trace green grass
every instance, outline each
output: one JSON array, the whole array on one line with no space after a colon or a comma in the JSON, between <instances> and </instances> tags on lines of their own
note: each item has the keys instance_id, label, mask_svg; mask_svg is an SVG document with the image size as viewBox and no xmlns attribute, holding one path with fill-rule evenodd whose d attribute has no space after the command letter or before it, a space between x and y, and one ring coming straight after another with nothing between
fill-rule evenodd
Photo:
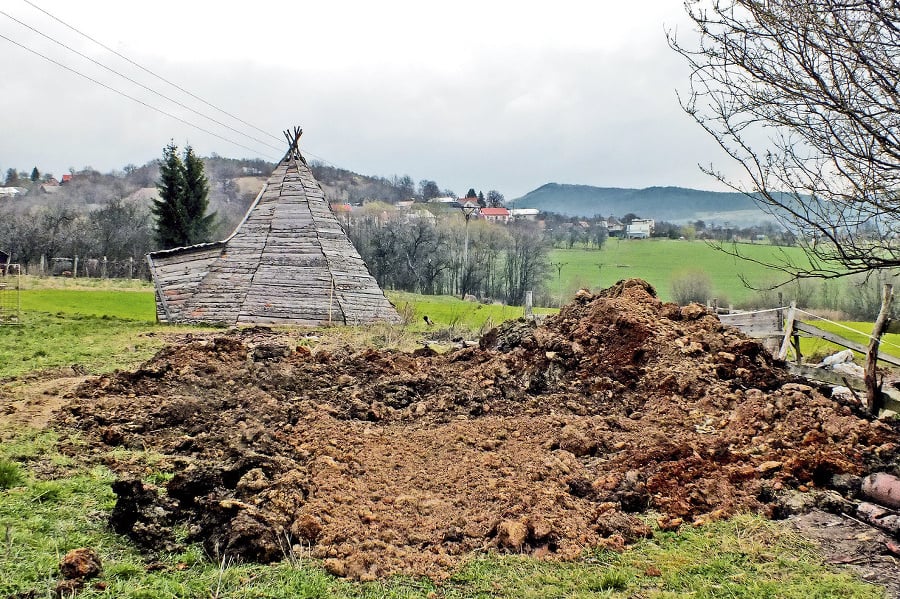
<instances>
[{"instance_id":1,"label":"green grass","mask_svg":"<svg viewBox=\"0 0 900 599\"><path fill-rule=\"evenodd\" d=\"M86 372L99 373L136 364L152 355L164 342L158 337L147 336L148 332L163 328L146 321L130 320L115 317L82 315L76 312L50 314L43 312L25 311L22 317L22 324L14 326L0 326L0 379L22 375L31 372L71 366L78 363Z\"/></svg>"},{"instance_id":2,"label":"green grass","mask_svg":"<svg viewBox=\"0 0 900 599\"><path fill-rule=\"evenodd\" d=\"M804 317L804 320L819 328L838 335L867 347L869 341L869 337L873 327L873 323L847 321L836 323L822 321ZM801 337L801 352L804 357L823 357L845 349L840 346L818 338ZM894 333L886 333L882 337L879 351L900 358L900 334ZM855 361L862 366L865 357L855 353Z\"/></svg>"},{"instance_id":3,"label":"green grass","mask_svg":"<svg viewBox=\"0 0 900 599\"><path fill-rule=\"evenodd\" d=\"M611 239L599 250L571 249L553 249L550 254L551 262L564 264L561 274L563 294L570 297L579 287L597 288L609 286L621 279L637 277L646 280L655 287L661 299L671 300L671 281L689 271L702 270L708 274L713 283L713 290L721 305L740 302L751 298L755 292L744 285L741 275L754 285L770 284L779 279L776 271L757 264L729 256L701 241L673 240L666 239L626 240ZM777 261L782 253L794 260L803 260L803 252L798 248L784 248L763 244L740 244L741 252L760 260ZM558 297L559 290L558 271L553 267L553 275L548 283L554 297Z\"/></svg>"},{"instance_id":4,"label":"green grass","mask_svg":"<svg viewBox=\"0 0 900 599\"><path fill-rule=\"evenodd\" d=\"M680 598L684 597L745 599L772 598L796 599L841 597L845 598L884 597L878 589L822 567L812 547L778 524L753 516L740 516L731 520L713 523L700 528L687 527L676 533L657 533L653 539L643 541L620 553L601 550L590 552L580 561L565 563L544 562L521 557L488 557L474 560L450 581L466 589L466 596L535 598L539 597Z\"/></svg>"},{"instance_id":5,"label":"green grass","mask_svg":"<svg viewBox=\"0 0 900 599\"><path fill-rule=\"evenodd\" d=\"M0 490L0 597L49 595L59 579L58 562L66 552L76 547L91 547L100 554L104 573L78 594L85 598L282 598L307 597L370 598L521 598L556 597L624 599L628 597L665 598L686 597L748 599L764 597L789 599L837 597L859 599L883 597L877 588L822 566L811 547L779 525L750 515L674 533L661 533L623 552L591 551L578 561L560 563L519 556L480 555L473 557L445 582L397 577L374 583L357 583L329 576L316 561L301 555L274 565L218 563L207 558L196 545L177 552L156 556L157 567L148 569L148 562L126 540L110 531L106 523L115 500L110 485L114 477L104 466L82 467L53 449L57 440L52 432L22 431L21 435L0 447L0 460L20 463L27 474L13 487ZM52 474L39 477L30 472L32 465ZM153 476L151 459L146 461L148 479Z\"/></svg>"},{"instance_id":6,"label":"green grass","mask_svg":"<svg viewBox=\"0 0 900 599\"><path fill-rule=\"evenodd\" d=\"M112 289L91 290L75 289L23 289L20 294L22 312L27 313L36 312L74 314L89 316L98 316L153 323L156 319L154 295L152 291L127 291Z\"/></svg>"},{"instance_id":7,"label":"green grass","mask_svg":"<svg viewBox=\"0 0 900 599\"><path fill-rule=\"evenodd\" d=\"M426 314L437 326L454 327L476 331L483 330L507 320L518 318L524 315L523 307L482 304L475 302L467 302L451 296L426 296L403 292L388 292L387 295L408 322L410 330L422 331L429 330L423 318ZM534 313L541 314L554 313L556 309L536 308Z\"/></svg>"}]
</instances>

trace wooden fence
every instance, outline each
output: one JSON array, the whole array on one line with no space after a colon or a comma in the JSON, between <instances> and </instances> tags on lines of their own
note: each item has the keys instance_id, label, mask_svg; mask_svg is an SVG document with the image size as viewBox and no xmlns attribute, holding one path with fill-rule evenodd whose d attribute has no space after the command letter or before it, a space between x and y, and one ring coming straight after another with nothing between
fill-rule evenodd
<instances>
[{"instance_id":1,"label":"wooden fence","mask_svg":"<svg viewBox=\"0 0 900 599\"><path fill-rule=\"evenodd\" d=\"M826 369L803 364L800 343L800 337L812 337L822 339L853 351L865 357L869 356L869 347L811 324L809 320L813 319L821 321L831 322L799 309L793 303L789 306L757 311L720 313L718 316L723 323L737 328L750 337L761 339L777 359L786 360L789 352L793 349L793 359L789 365L790 371L806 378L827 384L845 386L856 392L865 393L865 384L862 378L844 376ZM890 387L881 389L888 399L888 408L900 412L900 392ZM879 349L877 353L877 360L900 368L900 359ZM876 341L880 341L880 333Z\"/></svg>"}]
</instances>

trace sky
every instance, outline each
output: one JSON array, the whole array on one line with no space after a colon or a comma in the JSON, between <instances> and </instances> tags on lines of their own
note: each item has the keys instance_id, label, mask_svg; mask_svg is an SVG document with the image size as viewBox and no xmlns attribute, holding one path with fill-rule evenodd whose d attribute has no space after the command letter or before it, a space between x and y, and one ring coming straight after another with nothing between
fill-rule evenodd
<instances>
[{"instance_id":1,"label":"sky","mask_svg":"<svg viewBox=\"0 0 900 599\"><path fill-rule=\"evenodd\" d=\"M416 182L426 178L461 195L468 189L498 190L511 200L549 182L616 187L679 186L718 190L718 184L700 171L698 164L731 168L716 144L679 106L675 91L687 89L688 71L682 59L666 46L665 31L677 29L680 38L693 35L680 0L609 1L597 0L543 2L492 0L433 2L417 0L350 1L260 0L250 3L157 0L139 3L105 0L0 0L0 35L94 79L95 83L0 37L3 86L0 97L0 174L12 167L30 172L33 166L56 175L88 166L106 172L158 158L170 139L203 155L280 160L287 148L281 132L296 125L305 129L299 148L307 157L370 176L410 175ZM202 103L79 35L64 22L209 103ZM187 110L47 40L47 36L195 111Z\"/></svg>"}]
</instances>

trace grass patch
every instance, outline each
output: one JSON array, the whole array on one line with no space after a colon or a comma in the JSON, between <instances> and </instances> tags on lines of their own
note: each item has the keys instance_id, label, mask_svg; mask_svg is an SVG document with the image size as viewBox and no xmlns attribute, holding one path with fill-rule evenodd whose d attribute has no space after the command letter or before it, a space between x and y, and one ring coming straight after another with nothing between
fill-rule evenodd
<instances>
[{"instance_id":1,"label":"grass patch","mask_svg":"<svg viewBox=\"0 0 900 599\"><path fill-rule=\"evenodd\" d=\"M804 319L814 326L868 347L869 339L873 327L872 323L851 321L836 323L808 319ZM804 358L825 357L845 348L818 338L801 337L801 352ZM879 351L900 358L900 334L894 333L883 334ZM856 362L862 364L864 360L863 356L856 354Z\"/></svg>"},{"instance_id":2,"label":"grass patch","mask_svg":"<svg viewBox=\"0 0 900 599\"><path fill-rule=\"evenodd\" d=\"M31 312L40 312L54 314L65 314L104 317L138 321L146 323L155 323L156 319L154 292L145 290L137 291L129 291L110 289L94 290L72 289L33 289L21 291L21 308L26 317Z\"/></svg>"},{"instance_id":3,"label":"grass patch","mask_svg":"<svg viewBox=\"0 0 900 599\"><path fill-rule=\"evenodd\" d=\"M658 533L655 538L639 542L632 548L620 553L600 550L588 553L583 560L569 563L544 562L522 557L482 557L471 562L450 580L450 584L464 596L501 597L603 597L614 598L639 597L653 599L689 597L743 599L775 598L794 599L843 597L856 599L883 598L883 590L822 566L812 547L778 524L753 516L741 516L731 520L715 523L699 528L685 528L677 533Z\"/></svg>"},{"instance_id":4,"label":"grass patch","mask_svg":"<svg viewBox=\"0 0 900 599\"><path fill-rule=\"evenodd\" d=\"M0 459L0 489L8 489L20 485L24 480L21 470L17 463L8 459Z\"/></svg>"},{"instance_id":5,"label":"grass patch","mask_svg":"<svg viewBox=\"0 0 900 599\"><path fill-rule=\"evenodd\" d=\"M144 321L127 320L115 317L60 313L26 312L23 316L21 325L0 327L0 378L13 377L36 371L79 365L88 373L98 373L135 365L151 356L164 343L160 337L144 334L161 327Z\"/></svg>"},{"instance_id":6,"label":"grass patch","mask_svg":"<svg viewBox=\"0 0 900 599\"><path fill-rule=\"evenodd\" d=\"M627 240L611 239L599 250L573 249L553 249L550 254L552 262L565 264L561 273L563 294L570 298L579 287L589 288L608 287L621 279L637 277L645 280L655 287L660 298L666 301L672 301L671 281L690 270L701 270L708 274L713 284L713 292L721 305L735 304L752 298L756 292L747 288L741 280L742 275L752 284L759 285L779 278L779 273L762 265L733 257L701 241L673 240L665 239ZM740 244L741 252L757 260L772 262L779 261L783 255L795 261L804 261L805 256L800 248L785 248L764 244ZM559 286L554 268L553 276L548 281L548 286L555 298L558 294Z\"/></svg>"},{"instance_id":7,"label":"grass patch","mask_svg":"<svg viewBox=\"0 0 900 599\"><path fill-rule=\"evenodd\" d=\"M425 323L424 316L428 316L436 326L479 332L508 320L524 317L524 307L476 303L464 301L452 296L425 296L405 292L393 291L386 294L408 322L408 330L421 332L434 329ZM547 314L557 312L553 308L535 308L535 314Z\"/></svg>"}]
</instances>

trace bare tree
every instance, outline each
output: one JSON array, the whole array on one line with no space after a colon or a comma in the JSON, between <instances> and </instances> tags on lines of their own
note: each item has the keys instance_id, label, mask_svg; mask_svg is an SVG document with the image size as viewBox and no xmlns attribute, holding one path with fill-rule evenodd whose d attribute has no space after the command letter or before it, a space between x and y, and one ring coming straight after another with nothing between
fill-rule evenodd
<instances>
[{"instance_id":1,"label":"bare tree","mask_svg":"<svg viewBox=\"0 0 900 599\"><path fill-rule=\"evenodd\" d=\"M684 4L700 35L688 44L670 30L668 44L686 59L692 69L689 94L679 96L684 108L742 168L750 183L738 183L711 166L704 170L736 190L748 194L797 237L809 260L791 260L786 253L771 264L791 276L830 278L900 266L900 75L900 4L895 0L689 0ZM737 246L728 251L741 255Z\"/></svg>"}]
</instances>

